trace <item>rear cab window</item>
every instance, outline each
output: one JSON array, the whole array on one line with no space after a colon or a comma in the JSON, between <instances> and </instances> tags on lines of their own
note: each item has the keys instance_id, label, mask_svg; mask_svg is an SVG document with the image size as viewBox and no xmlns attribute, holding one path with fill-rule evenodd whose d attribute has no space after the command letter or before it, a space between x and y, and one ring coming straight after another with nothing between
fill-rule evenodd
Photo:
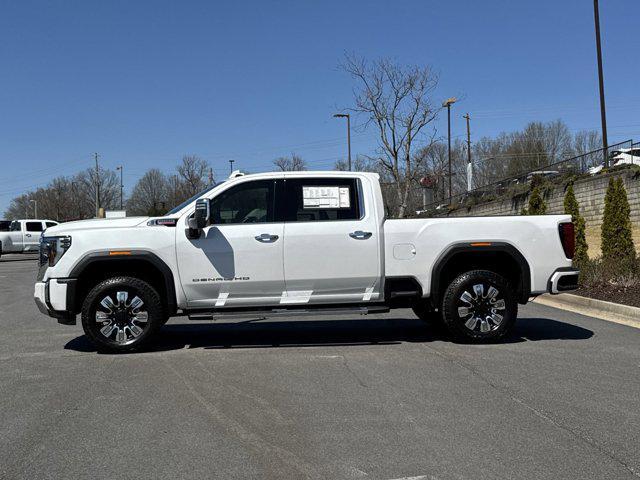
<instances>
[{"instance_id":1,"label":"rear cab window","mask_svg":"<svg viewBox=\"0 0 640 480\"><path fill-rule=\"evenodd\" d=\"M31 232L42 232L43 230L43 226L42 222L38 222L32 221L34 222L26 222L26 231Z\"/></svg>"},{"instance_id":2,"label":"rear cab window","mask_svg":"<svg viewBox=\"0 0 640 480\"><path fill-rule=\"evenodd\" d=\"M285 182L284 209L284 220L288 222L310 222L327 221L358 220L362 218L364 212L362 206L359 181L355 178L344 178L311 177L307 178L287 178Z\"/></svg>"}]
</instances>

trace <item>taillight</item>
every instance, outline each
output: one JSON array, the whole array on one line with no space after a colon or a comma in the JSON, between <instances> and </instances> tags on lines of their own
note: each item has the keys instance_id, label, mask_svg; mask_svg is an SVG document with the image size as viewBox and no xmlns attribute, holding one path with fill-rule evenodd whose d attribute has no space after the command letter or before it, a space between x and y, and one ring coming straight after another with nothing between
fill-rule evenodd
<instances>
[{"instance_id":1,"label":"taillight","mask_svg":"<svg viewBox=\"0 0 640 480\"><path fill-rule=\"evenodd\" d=\"M573 259L575 252L575 235L574 224L570 222L559 224L559 232L560 238L564 252L567 258Z\"/></svg>"}]
</instances>

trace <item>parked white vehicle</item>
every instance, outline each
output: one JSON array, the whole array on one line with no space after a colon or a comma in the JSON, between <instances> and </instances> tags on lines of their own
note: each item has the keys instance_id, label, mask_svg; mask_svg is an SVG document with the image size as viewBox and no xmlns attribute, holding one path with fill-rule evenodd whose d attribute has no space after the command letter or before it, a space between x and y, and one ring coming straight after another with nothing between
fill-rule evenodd
<instances>
[{"instance_id":1,"label":"parked white vehicle","mask_svg":"<svg viewBox=\"0 0 640 480\"><path fill-rule=\"evenodd\" d=\"M25 220L16 220L12 221L9 227L9 231L0 232L0 255L10 253L36 252L39 248L39 242L41 233L48 228L58 225L58 222L48 220L29 219Z\"/></svg>"},{"instance_id":2,"label":"parked white vehicle","mask_svg":"<svg viewBox=\"0 0 640 480\"><path fill-rule=\"evenodd\" d=\"M284 172L240 176L213 187L161 217L90 220L67 223L47 230L42 240L40 268L34 294L40 311L71 325L80 313L85 334L101 349L114 351L133 350L148 342L170 316L186 315L193 320L209 320L230 315L259 317L286 314L353 312L359 314L387 312L390 308L411 307L421 319L444 323L455 336L473 341L497 340L507 334L516 320L518 305L543 292L557 293L577 287L578 271L572 268L574 229L569 215L386 220L377 174L348 172Z\"/></svg>"},{"instance_id":3,"label":"parked white vehicle","mask_svg":"<svg viewBox=\"0 0 640 480\"><path fill-rule=\"evenodd\" d=\"M632 148L624 148L617 150L611 152L611 156L609 161L611 166L632 165L640 165L640 147L636 147ZM593 175L598 173L604 169L604 163L597 166L589 168L589 173Z\"/></svg>"}]
</instances>

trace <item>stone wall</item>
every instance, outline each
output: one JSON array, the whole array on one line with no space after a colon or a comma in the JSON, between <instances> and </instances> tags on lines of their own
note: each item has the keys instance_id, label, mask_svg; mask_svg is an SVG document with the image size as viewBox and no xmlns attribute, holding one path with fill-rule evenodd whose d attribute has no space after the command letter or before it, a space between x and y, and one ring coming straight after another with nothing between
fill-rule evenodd
<instances>
[{"instance_id":1,"label":"stone wall","mask_svg":"<svg viewBox=\"0 0 640 480\"><path fill-rule=\"evenodd\" d=\"M640 251L640 172L636 170L623 170L578 180L574 184L575 195L580 207L580 211L585 219L587 227L587 238L590 256L595 257L600 255L600 230L604 209L604 200L610 176L623 178L630 206L634 238L639 253ZM467 208L463 207L449 212L448 216L478 216L519 215L523 207L527 206L529 196L523 196L518 198L499 200ZM560 185L545 193L545 201L547 205L547 214L564 214L564 198L566 185Z\"/></svg>"}]
</instances>

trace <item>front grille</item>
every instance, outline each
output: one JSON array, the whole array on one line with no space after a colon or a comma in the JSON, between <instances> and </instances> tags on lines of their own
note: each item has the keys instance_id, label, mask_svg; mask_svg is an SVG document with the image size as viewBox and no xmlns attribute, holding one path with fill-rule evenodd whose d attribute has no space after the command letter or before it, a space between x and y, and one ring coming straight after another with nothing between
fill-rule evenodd
<instances>
[{"instance_id":1,"label":"front grille","mask_svg":"<svg viewBox=\"0 0 640 480\"><path fill-rule=\"evenodd\" d=\"M44 277L46 271L48 267L48 260L47 256L45 252L46 244L41 240L39 247L39 266L37 276L37 281L41 281Z\"/></svg>"},{"instance_id":2,"label":"front grille","mask_svg":"<svg viewBox=\"0 0 640 480\"><path fill-rule=\"evenodd\" d=\"M48 268L48 265L46 264L44 265L40 265L37 274L37 281L42 281L46 272Z\"/></svg>"}]
</instances>

